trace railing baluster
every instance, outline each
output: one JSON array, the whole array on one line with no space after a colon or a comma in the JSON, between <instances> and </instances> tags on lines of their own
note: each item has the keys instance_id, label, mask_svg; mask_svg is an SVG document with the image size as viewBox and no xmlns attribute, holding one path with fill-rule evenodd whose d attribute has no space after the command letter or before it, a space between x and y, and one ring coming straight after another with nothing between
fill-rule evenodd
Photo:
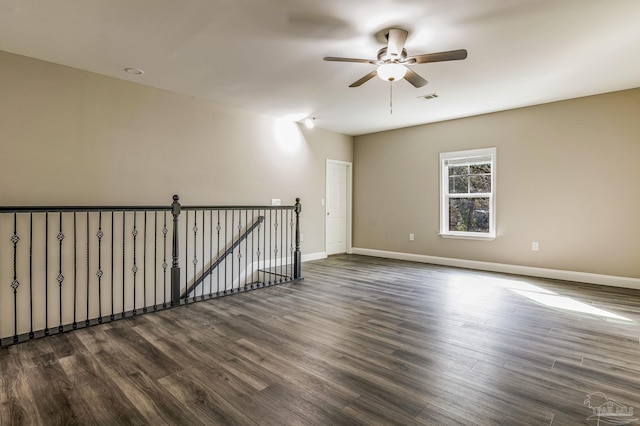
<instances>
[{"instance_id":1,"label":"railing baluster","mask_svg":"<svg viewBox=\"0 0 640 426\"><path fill-rule=\"evenodd\" d=\"M17 278L17 245L20 239L17 233L17 213L14 213L13 217L14 221L14 229L13 234L11 238L13 245L13 281L11 282L11 286L13 290L14 300L14 331L13 342L17 343L19 338L18 335L18 313L17 294L17 290L20 284Z\"/></svg>"},{"instance_id":2,"label":"railing baluster","mask_svg":"<svg viewBox=\"0 0 640 426\"><path fill-rule=\"evenodd\" d=\"M202 213L202 223L201 221L202 229L202 266L203 274L206 263L205 260L205 211L203 208ZM204 300L204 288L205 286L204 279L201 285L201 300ZM194 274L194 278L195 280L195 276Z\"/></svg>"},{"instance_id":3,"label":"railing baluster","mask_svg":"<svg viewBox=\"0 0 640 426\"><path fill-rule=\"evenodd\" d=\"M263 223L263 269L262 267L263 274L262 287L266 286L267 282L267 253L268 255L267 246L267 230L270 226L270 217L269 220L269 227L267 227L267 209L265 209L264 212L265 219Z\"/></svg>"},{"instance_id":4,"label":"railing baluster","mask_svg":"<svg viewBox=\"0 0 640 426\"><path fill-rule=\"evenodd\" d=\"M114 267L115 263L114 252L114 237L115 233L114 216L115 212L111 210L111 227L110 231L111 235L111 296L110 300L111 306L110 319L111 321L115 320L115 315L114 300L115 294L114 290L115 284L115 271Z\"/></svg>"},{"instance_id":5,"label":"railing baluster","mask_svg":"<svg viewBox=\"0 0 640 426\"><path fill-rule=\"evenodd\" d=\"M29 339L34 339L33 316L33 253L33 213L30 213L29 218L30 225L29 234L30 241L29 244L29 302L30 320L30 324Z\"/></svg>"},{"instance_id":6,"label":"railing baluster","mask_svg":"<svg viewBox=\"0 0 640 426\"><path fill-rule=\"evenodd\" d=\"M275 229L275 264L274 279L274 283L279 283L279 277L282 260L281 255L282 257L281 250L281 237L282 225L280 215L281 210L277 209L275 210L276 222L277 225ZM278 234L280 230L280 235ZM277 264L280 263L280 266Z\"/></svg>"},{"instance_id":7,"label":"railing baluster","mask_svg":"<svg viewBox=\"0 0 640 426\"><path fill-rule=\"evenodd\" d=\"M90 231L90 214L88 211L86 214L86 269L86 311L85 326L90 326L90 314L89 310L90 294L90 237L89 239Z\"/></svg>"},{"instance_id":8,"label":"railing baluster","mask_svg":"<svg viewBox=\"0 0 640 426\"><path fill-rule=\"evenodd\" d=\"M254 270L258 269L254 268L256 259L255 254L256 247L255 246L256 238L252 232L251 237L251 289L255 288L254 284L255 282L254 274ZM257 217L260 221L259 214L256 217L256 210L252 208L251 213L252 220L255 221ZM257 231L260 236L260 228L258 227Z\"/></svg>"},{"instance_id":9,"label":"railing baluster","mask_svg":"<svg viewBox=\"0 0 640 426\"><path fill-rule=\"evenodd\" d=\"M264 287L264 283L266 279L265 270L266 266L265 259L266 261L266 256L265 252L267 213L266 209L263 209L260 214L263 216L258 234L258 288ZM260 263L262 260L262 264Z\"/></svg>"},{"instance_id":10,"label":"railing baluster","mask_svg":"<svg viewBox=\"0 0 640 426\"><path fill-rule=\"evenodd\" d=\"M163 262L162 266L163 270L163 308L167 308L167 293L171 290L167 288L167 266L168 268L167 259L167 238L168 230L166 221L167 217L167 213L165 210L164 214L162 234L163 232Z\"/></svg>"},{"instance_id":11,"label":"railing baluster","mask_svg":"<svg viewBox=\"0 0 640 426\"><path fill-rule=\"evenodd\" d=\"M231 288L230 293L233 294L234 290L234 264L233 253L236 249L233 249L230 256L231 270ZM233 226L235 219L235 211L233 208L231 212L232 213L231 218L230 228L231 236L231 243L233 247L234 237Z\"/></svg>"},{"instance_id":12,"label":"railing baluster","mask_svg":"<svg viewBox=\"0 0 640 426\"><path fill-rule=\"evenodd\" d=\"M287 251L284 244L284 233L287 228L287 223L284 218L284 209L279 209L280 217L280 277L279 282L282 282L284 263L287 259L286 260Z\"/></svg>"},{"instance_id":13,"label":"railing baluster","mask_svg":"<svg viewBox=\"0 0 640 426\"><path fill-rule=\"evenodd\" d=\"M279 268L278 262L281 261L281 253L279 245L280 243L279 232L282 228L279 216L280 211L277 209L274 210L275 218L275 230L274 228L275 236L275 246L274 251L275 259L274 284L278 284Z\"/></svg>"},{"instance_id":14,"label":"railing baluster","mask_svg":"<svg viewBox=\"0 0 640 426\"><path fill-rule=\"evenodd\" d=\"M76 211L73 214L73 319L72 328L77 329L77 317L76 319L77 311L77 222ZM60 328L63 322L62 313L62 293L61 295L63 277L60 270L58 277L60 295L59 318L59 325L58 330L61 331ZM58 235L58 239L61 245L64 237L62 233L62 212L60 212L60 230ZM62 262L62 251L60 246L60 266Z\"/></svg>"},{"instance_id":15,"label":"railing baluster","mask_svg":"<svg viewBox=\"0 0 640 426\"><path fill-rule=\"evenodd\" d=\"M272 276L272 284L276 284L277 279L278 265L278 229L279 225L278 220L278 210L272 210L272 214L275 216L273 232L273 249L271 254L273 259Z\"/></svg>"},{"instance_id":16,"label":"railing baluster","mask_svg":"<svg viewBox=\"0 0 640 426\"><path fill-rule=\"evenodd\" d=\"M64 275L62 275L62 242L64 239L64 235L62 232L62 212L60 212L60 225L58 235L58 279L58 305L59 313L58 332L62 334L62 283L64 280Z\"/></svg>"},{"instance_id":17,"label":"railing baluster","mask_svg":"<svg viewBox=\"0 0 640 426\"><path fill-rule=\"evenodd\" d=\"M267 286L270 275L268 269L269 269L268 262L270 259L269 253L271 248L268 248L268 240L270 233L270 210L265 209L264 212L265 218L263 228L263 266L262 270L263 274L262 287ZM269 221L266 220L269 215Z\"/></svg>"},{"instance_id":18,"label":"railing baluster","mask_svg":"<svg viewBox=\"0 0 640 426\"><path fill-rule=\"evenodd\" d=\"M239 211L238 209L238 291L240 291L241 285L241 270L242 252L241 247L242 227L241 218L242 218L240 209Z\"/></svg>"},{"instance_id":19,"label":"railing baluster","mask_svg":"<svg viewBox=\"0 0 640 426\"><path fill-rule=\"evenodd\" d=\"M280 230L280 276L279 280L280 284L283 280L282 278L283 276L283 267L284 257L282 257L286 254L286 250L284 250L284 243L283 245L284 239L283 241L284 230L286 227L286 223L283 219L283 213L284 213L283 209L279 209L280 217L280 221L281 225Z\"/></svg>"},{"instance_id":20,"label":"railing baluster","mask_svg":"<svg viewBox=\"0 0 640 426\"><path fill-rule=\"evenodd\" d=\"M49 214L48 210L45 214L45 327L44 332L45 336L48 336L50 332L49 330L48 323L49 312L48 309L49 302L48 291L48 261L49 231Z\"/></svg>"},{"instance_id":21,"label":"railing baluster","mask_svg":"<svg viewBox=\"0 0 640 426\"><path fill-rule=\"evenodd\" d=\"M213 210L211 209L209 210L210 224L210 236L209 240L210 244L209 258L209 262L213 262ZM209 293L209 298L213 297L212 296L212 284L213 274L209 273L209 286L210 284Z\"/></svg>"},{"instance_id":22,"label":"railing baluster","mask_svg":"<svg viewBox=\"0 0 640 426\"><path fill-rule=\"evenodd\" d=\"M258 270L257 269L253 267L257 264L255 264L255 234L252 233L251 238L251 284L250 282L251 289L255 288L254 283L254 270ZM255 222L257 216L257 220L259 220L259 216L260 215L256 216L256 210L252 208L251 216ZM259 232L259 227L257 230L258 234Z\"/></svg>"},{"instance_id":23,"label":"railing baluster","mask_svg":"<svg viewBox=\"0 0 640 426\"><path fill-rule=\"evenodd\" d=\"M283 210L283 224L284 238L282 243L284 260L283 274L281 278L282 281L286 281L288 267L290 262L288 254L288 238L289 240L288 228L289 210Z\"/></svg>"},{"instance_id":24,"label":"railing baluster","mask_svg":"<svg viewBox=\"0 0 640 426\"><path fill-rule=\"evenodd\" d=\"M249 238L245 239L245 284L244 282L245 291L248 284L248 272L249 274L248 265L249 252L248 249L248 239ZM249 228L248 221L248 210L245 210L245 225L248 229Z\"/></svg>"},{"instance_id":25,"label":"railing baluster","mask_svg":"<svg viewBox=\"0 0 640 426\"><path fill-rule=\"evenodd\" d=\"M157 288L158 284L157 275L157 238L158 230L157 225L158 213L156 210L154 213L154 227L153 225L154 233L154 259L153 263L154 267L154 277L153 281L154 285L154 299L153 310L156 311L157 309L157 305L158 301L157 296Z\"/></svg>"},{"instance_id":26,"label":"railing baluster","mask_svg":"<svg viewBox=\"0 0 640 426\"><path fill-rule=\"evenodd\" d=\"M220 222L220 211L218 208L217 213L217 261L219 261L220 255L220 233L221 229ZM217 275L216 288L216 296L219 296L220 288L220 267L216 268Z\"/></svg>"},{"instance_id":27,"label":"railing baluster","mask_svg":"<svg viewBox=\"0 0 640 426\"><path fill-rule=\"evenodd\" d=\"M136 279L138 270L137 263L136 243L138 234L136 220L136 212L134 209L133 216L133 228L132 232L133 240L133 264L132 268L133 278L133 304L132 315L136 316L137 312L136 293L137 293L136 286Z\"/></svg>"},{"instance_id":28,"label":"railing baluster","mask_svg":"<svg viewBox=\"0 0 640 426\"><path fill-rule=\"evenodd\" d=\"M98 268L96 274L98 278L98 323L103 323L102 310L102 285L101 279L103 274L101 261L102 257L102 252L101 247L103 234L102 227L102 212L100 210L98 220L98 231L96 235L98 239Z\"/></svg>"},{"instance_id":29,"label":"railing baluster","mask_svg":"<svg viewBox=\"0 0 640 426\"><path fill-rule=\"evenodd\" d=\"M260 243L260 233L263 227L263 222L261 222L258 227L257 231L257 249L256 253L257 259L257 287L260 288L260 282L261 284L260 275L261 268L260 265L260 259L261 255L260 248L261 248ZM260 209L258 209L258 217L260 217Z\"/></svg>"},{"instance_id":30,"label":"railing baluster","mask_svg":"<svg viewBox=\"0 0 640 426\"><path fill-rule=\"evenodd\" d=\"M192 259L193 267L193 279L195 283L197 276L197 265L198 261L197 256L197 234L198 230L197 223L197 209L194 212L194 219L193 221L194 225L193 230L194 235L193 248L193 261ZM193 290L193 297L194 301L197 301L197 290L195 287ZM188 289L188 282L187 287Z\"/></svg>"},{"instance_id":31,"label":"railing baluster","mask_svg":"<svg viewBox=\"0 0 640 426\"><path fill-rule=\"evenodd\" d=\"M228 220L227 218L228 214L228 210L225 209L224 212L225 212L224 217L224 242L225 248L227 245L227 236ZM228 273L227 263L228 257L224 257L224 266L225 264L224 273L224 293L226 296L227 292L227 277Z\"/></svg>"},{"instance_id":32,"label":"railing baluster","mask_svg":"<svg viewBox=\"0 0 640 426\"><path fill-rule=\"evenodd\" d=\"M271 284L276 284L277 276L278 248L278 242L277 238L278 232L278 226L277 210L271 210L272 215L274 216L273 227L271 231L272 235L272 241L271 252L270 254L272 259L271 266Z\"/></svg>"},{"instance_id":33,"label":"railing baluster","mask_svg":"<svg viewBox=\"0 0 640 426\"><path fill-rule=\"evenodd\" d=\"M269 276L268 285L271 285L272 277L273 260L272 245L273 228L272 230L273 223L272 220L272 214L273 210L270 209L269 212L269 266L268 270L269 272Z\"/></svg>"},{"instance_id":34,"label":"railing baluster","mask_svg":"<svg viewBox=\"0 0 640 426\"><path fill-rule=\"evenodd\" d=\"M121 318L125 318L126 304L125 305L126 298L125 294L126 284L126 278L125 280L126 272L125 251L126 239L126 231L125 227L126 219L126 211L123 210L122 213L122 307Z\"/></svg>"},{"instance_id":35,"label":"railing baluster","mask_svg":"<svg viewBox=\"0 0 640 426\"><path fill-rule=\"evenodd\" d=\"M147 211L144 211L144 218L143 241L143 278L142 276L143 284L143 313L146 313L148 311L147 306L147 292L146 283L147 279L146 274L147 252Z\"/></svg>"}]
</instances>

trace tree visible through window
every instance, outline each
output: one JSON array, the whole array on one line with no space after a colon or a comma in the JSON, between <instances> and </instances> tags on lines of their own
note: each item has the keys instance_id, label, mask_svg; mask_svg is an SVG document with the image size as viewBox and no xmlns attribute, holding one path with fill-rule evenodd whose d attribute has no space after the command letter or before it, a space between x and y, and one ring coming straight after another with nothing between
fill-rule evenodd
<instances>
[{"instance_id":1,"label":"tree visible through window","mask_svg":"<svg viewBox=\"0 0 640 426\"><path fill-rule=\"evenodd\" d=\"M441 235L445 236L495 238L495 204L494 200L495 184L495 148L445 153L440 154L441 168Z\"/></svg>"}]
</instances>

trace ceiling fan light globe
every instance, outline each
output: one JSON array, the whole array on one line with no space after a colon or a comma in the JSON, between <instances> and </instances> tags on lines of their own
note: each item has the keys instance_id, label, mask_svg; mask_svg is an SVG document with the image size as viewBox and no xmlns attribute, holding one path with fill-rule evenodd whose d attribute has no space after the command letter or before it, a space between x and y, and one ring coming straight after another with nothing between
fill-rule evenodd
<instances>
[{"instance_id":1,"label":"ceiling fan light globe","mask_svg":"<svg viewBox=\"0 0 640 426\"><path fill-rule=\"evenodd\" d=\"M404 65L394 63L380 65L377 69L377 74L382 80L389 81L395 81L403 78L406 73L407 69Z\"/></svg>"}]
</instances>

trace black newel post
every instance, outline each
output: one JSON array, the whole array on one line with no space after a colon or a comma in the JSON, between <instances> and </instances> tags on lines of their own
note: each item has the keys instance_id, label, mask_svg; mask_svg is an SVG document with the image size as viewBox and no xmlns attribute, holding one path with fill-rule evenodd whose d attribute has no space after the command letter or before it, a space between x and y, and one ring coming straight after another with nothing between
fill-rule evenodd
<instances>
[{"instance_id":1,"label":"black newel post","mask_svg":"<svg viewBox=\"0 0 640 426\"><path fill-rule=\"evenodd\" d=\"M300 218L299 218L302 208L300 202L300 198L296 198L295 210L296 218L295 244L294 261L294 279L302 279L301 270L301 262L300 239Z\"/></svg>"},{"instance_id":2,"label":"black newel post","mask_svg":"<svg viewBox=\"0 0 640 426\"><path fill-rule=\"evenodd\" d=\"M172 206L173 224L173 233L172 256L171 279L171 306L176 306L180 304L180 278L179 255L179 233L178 220L181 210L181 206L179 202L179 196L174 194Z\"/></svg>"}]
</instances>

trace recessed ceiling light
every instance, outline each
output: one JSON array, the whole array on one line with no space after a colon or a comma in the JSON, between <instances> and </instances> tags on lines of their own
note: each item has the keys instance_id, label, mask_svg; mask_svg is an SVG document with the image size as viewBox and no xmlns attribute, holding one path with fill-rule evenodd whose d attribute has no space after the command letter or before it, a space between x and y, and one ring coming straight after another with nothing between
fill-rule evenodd
<instances>
[{"instance_id":1,"label":"recessed ceiling light","mask_svg":"<svg viewBox=\"0 0 640 426\"><path fill-rule=\"evenodd\" d=\"M125 71L130 74L135 75L141 75L145 73L141 70L136 68L130 67L126 68L125 67Z\"/></svg>"},{"instance_id":2,"label":"recessed ceiling light","mask_svg":"<svg viewBox=\"0 0 640 426\"><path fill-rule=\"evenodd\" d=\"M310 129L314 128L314 124L315 117L309 117L311 118L306 118L304 121L305 126Z\"/></svg>"}]
</instances>

